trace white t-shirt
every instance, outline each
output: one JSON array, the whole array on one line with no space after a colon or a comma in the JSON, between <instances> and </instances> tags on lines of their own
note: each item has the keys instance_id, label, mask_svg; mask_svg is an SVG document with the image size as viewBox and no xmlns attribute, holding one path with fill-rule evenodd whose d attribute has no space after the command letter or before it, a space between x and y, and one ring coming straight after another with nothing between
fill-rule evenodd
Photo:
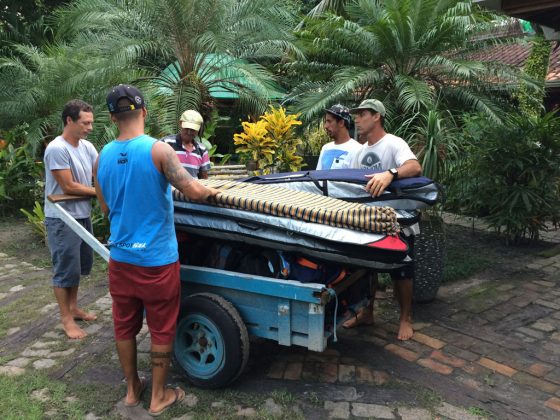
<instances>
[{"instance_id":1,"label":"white t-shirt","mask_svg":"<svg viewBox=\"0 0 560 420\"><path fill-rule=\"evenodd\" d=\"M400 167L405 162L412 159L417 160L407 143L401 138L391 134L387 134L372 146L366 143L358 150L348 157L350 168L359 169L368 169L382 171ZM416 223L411 226L403 228L403 232L407 237L411 234L419 234L419 225Z\"/></svg>"},{"instance_id":2,"label":"white t-shirt","mask_svg":"<svg viewBox=\"0 0 560 420\"><path fill-rule=\"evenodd\" d=\"M400 167L406 160L417 159L406 142L403 139L392 134L387 134L373 145L364 144L360 149L353 153L348 157L349 163L349 168L360 169L368 169L382 171Z\"/></svg>"},{"instance_id":3,"label":"white t-shirt","mask_svg":"<svg viewBox=\"0 0 560 420\"><path fill-rule=\"evenodd\" d=\"M47 196L55 194L64 194L62 189L52 174L51 170L70 169L74 181L87 186L92 186L92 169L98 154L94 146L88 140L80 139L77 147L71 146L62 136L58 136L53 141L49 143L45 151L44 157L45 171L45 204L47 201ZM91 211L91 200L85 198L84 200L64 202L59 203L70 215L77 219L82 219L90 217ZM44 205L45 217L58 218L58 214L50 206Z\"/></svg>"},{"instance_id":4,"label":"white t-shirt","mask_svg":"<svg viewBox=\"0 0 560 420\"><path fill-rule=\"evenodd\" d=\"M361 148L361 144L352 138L341 144L337 144L333 141L324 145L321 150L316 170L329 169L336 169L347 168L348 166L347 158L351 152Z\"/></svg>"}]
</instances>

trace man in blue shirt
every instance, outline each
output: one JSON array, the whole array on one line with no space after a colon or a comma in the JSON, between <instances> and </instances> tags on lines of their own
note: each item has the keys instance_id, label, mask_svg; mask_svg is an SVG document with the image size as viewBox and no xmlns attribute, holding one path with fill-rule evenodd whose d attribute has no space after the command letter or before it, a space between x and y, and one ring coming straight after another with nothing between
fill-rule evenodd
<instances>
[{"instance_id":1,"label":"man in blue shirt","mask_svg":"<svg viewBox=\"0 0 560 420\"><path fill-rule=\"evenodd\" d=\"M109 287L113 302L113 317L117 349L121 365L127 381L127 394L124 400L126 406L138 405L147 380L138 376L136 337L142 326L144 309L151 337L152 391L149 413L156 416L184 398L186 393L180 388L169 388L165 386L170 360L180 302L180 284L178 255L173 218L173 204L170 184L181 191L190 200L204 201L216 195L217 191L202 185L182 167L172 147L145 134L144 129L147 112L142 93L134 86L118 85L109 92L107 102L112 121L118 126L119 136L103 148L94 168L96 191L101 207L110 220L111 234L110 238Z\"/></svg>"}]
</instances>

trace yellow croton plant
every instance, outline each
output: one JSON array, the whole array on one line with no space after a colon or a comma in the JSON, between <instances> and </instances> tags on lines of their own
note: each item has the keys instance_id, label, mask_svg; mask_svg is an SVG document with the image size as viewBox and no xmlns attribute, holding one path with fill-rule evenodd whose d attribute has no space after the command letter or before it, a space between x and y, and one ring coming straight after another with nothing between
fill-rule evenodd
<instances>
[{"instance_id":1,"label":"yellow croton plant","mask_svg":"<svg viewBox=\"0 0 560 420\"><path fill-rule=\"evenodd\" d=\"M283 107L275 107L271 106L269 111L262 115L257 122L242 122L243 132L234 135L234 143L237 147L235 152L247 154L256 162L260 172L264 174L269 173L274 169L278 171L299 171L302 163L302 157L297 155L297 147L303 142L300 138L295 136L294 127L303 123L297 119L301 114L288 115Z\"/></svg>"}]
</instances>

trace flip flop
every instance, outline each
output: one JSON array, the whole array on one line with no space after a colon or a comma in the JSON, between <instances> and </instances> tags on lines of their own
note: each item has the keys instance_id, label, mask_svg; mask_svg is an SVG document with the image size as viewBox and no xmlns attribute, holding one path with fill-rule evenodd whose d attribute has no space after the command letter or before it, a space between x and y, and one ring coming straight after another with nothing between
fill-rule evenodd
<instances>
[{"instance_id":1,"label":"flip flop","mask_svg":"<svg viewBox=\"0 0 560 420\"><path fill-rule=\"evenodd\" d=\"M352 314L347 319L343 321L342 326L346 329L350 329L361 326L370 326L374 324L374 319L363 320L363 314L366 309L362 308L360 310L356 311L348 307L348 311Z\"/></svg>"},{"instance_id":2,"label":"flip flop","mask_svg":"<svg viewBox=\"0 0 560 420\"><path fill-rule=\"evenodd\" d=\"M160 410L155 412L148 409L148 413L152 416L157 417L161 415L174 405L180 402L185 398L186 394L186 393L182 388L178 387L174 388L173 389L173 390L175 394L175 399L169 404ZM172 389L170 388L165 388L168 389Z\"/></svg>"},{"instance_id":3,"label":"flip flop","mask_svg":"<svg viewBox=\"0 0 560 420\"><path fill-rule=\"evenodd\" d=\"M135 403L130 404L126 402L126 395L123 401L125 407L136 407L141 404L141 399L142 395L146 389L147 385L147 379L144 377L140 377L141 388L139 393L138 396L138 401Z\"/></svg>"}]
</instances>

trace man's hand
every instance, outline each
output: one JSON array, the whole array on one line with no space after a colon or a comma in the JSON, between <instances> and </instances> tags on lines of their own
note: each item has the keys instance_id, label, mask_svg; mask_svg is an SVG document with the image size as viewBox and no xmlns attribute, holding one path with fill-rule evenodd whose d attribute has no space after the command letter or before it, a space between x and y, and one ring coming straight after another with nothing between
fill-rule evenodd
<instances>
[{"instance_id":1,"label":"man's hand","mask_svg":"<svg viewBox=\"0 0 560 420\"><path fill-rule=\"evenodd\" d=\"M201 202L211 202L213 199L220 191L214 188L204 186L197 180L193 180L182 188L178 188L189 200Z\"/></svg>"},{"instance_id":2,"label":"man's hand","mask_svg":"<svg viewBox=\"0 0 560 420\"><path fill-rule=\"evenodd\" d=\"M393 176L388 170L381 173L366 175L366 177L371 178L368 182L365 188L368 193L374 197L380 196L391 183L393 180ZM398 171L398 178L405 178L419 176L421 175L422 169L420 163L415 159L411 159L404 162L400 167L396 168Z\"/></svg>"},{"instance_id":3,"label":"man's hand","mask_svg":"<svg viewBox=\"0 0 560 420\"><path fill-rule=\"evenodd\" d=\"M368 193L374 197L380 196L391 183L393 179L393 175L388 171L383 172L374 174L366 175L366 177L370 178L365 188Z\"/></svg>"},{"instance_id":4,"label":"man's hand","mask_svg":"<svg viewBox=\"0 0 560 420\"><path fill-rule=\"evenodd\" d=\"M208 191L209 189L209 194L207 198L207 201L212 201L216 196L216 195L220 193L220 191L216 189L211 187L207 187Z\"/></svg>"}]
</instances>

